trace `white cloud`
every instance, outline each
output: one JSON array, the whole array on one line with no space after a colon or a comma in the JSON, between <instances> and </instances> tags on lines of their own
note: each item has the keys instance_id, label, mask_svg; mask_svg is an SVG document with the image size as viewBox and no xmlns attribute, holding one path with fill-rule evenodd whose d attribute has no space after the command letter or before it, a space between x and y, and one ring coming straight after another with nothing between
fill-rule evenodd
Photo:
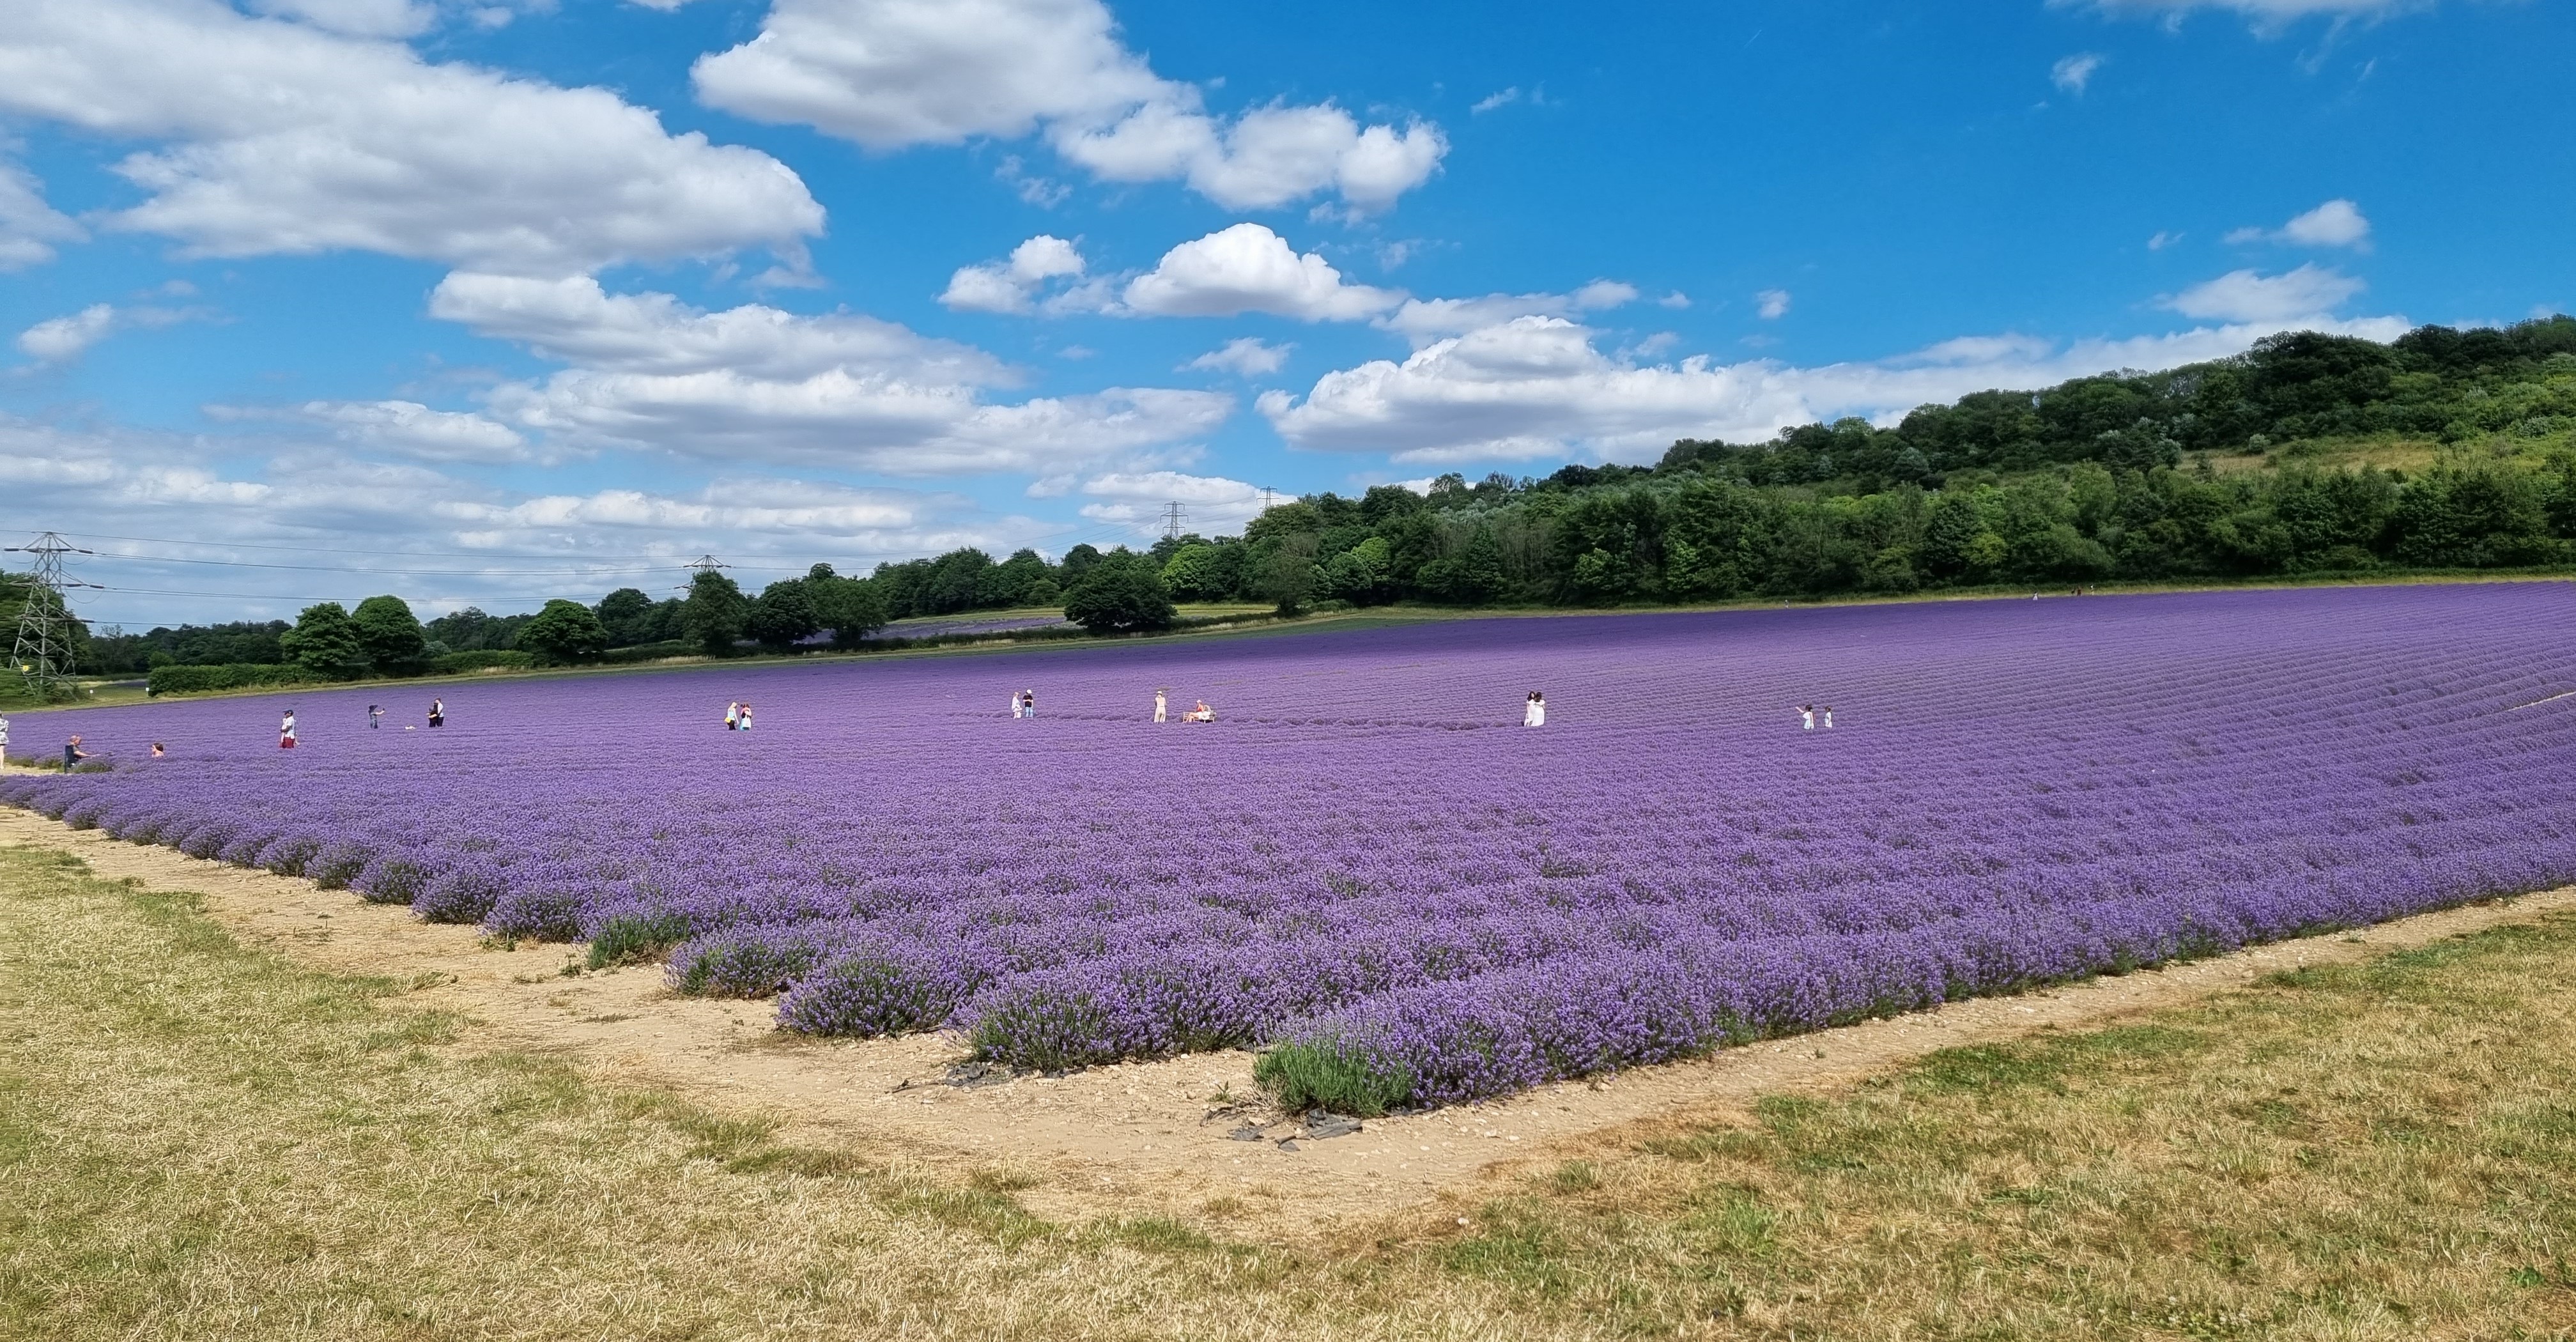
<instances>
[{"instance_id":1,"label":"white cloud","mask_svg":"<svg viewBox=\"0 0 2576 1342\"><path fill-rule=\"evenodd\" d=\"M1073 243L1043 233L1020 243L1005 261L963 267L956 271L939 301L952 309L1010 313L1028 312L1036 293L1051 279L1078 277L1085 273L1086 265Z\"/></svg>"},{"instance_id":2,"label":"white cloud","mask_svg":"<svg viewBox=\"0 0 2576 1342\"><path fill-rule=\"evenodd\" d=\"M1416 348L1435 340L1501 324L1522 316L1572 317L1586 311L1616 308L1637 300L1639 293L1633 286L1618 281L1596 280L1568 294L1491 294L1476 298L1410 299L1375 324L1406 336ZM1658 302L1669 308L1676 294Z\"/></svg>"},{"instance_id":3,"label":"white cloud","mask_svg":"<svg viewBox=\"0 0 2576 1342\"><path fill-rule=\"evenodd\" d=\"M2183 240L2184 233L2159 230L2148 239L2146 246L2151 251L2160 251L2177 244Z\"/></svg>"},{"instance_id":4,"label":"white cloud","mask_svg":"<svg viewBox=\"0 0 2576 1342\"><path fill-rule=\"evenodd\" d=\"M131 329L158 329L209 315L202 310L142 306L121 308L103 303L84 308L80 313L38 322L20 334L15 342L18 349L40 363L53 364L73 360L116 331Z\"/></svg>"},{"instance_id":5,"label":"white cloud","mask_svg":"<svg viewBox=\"0 0 2576 1342\"><path fill-rule=\"evenodd\" d=\"M1261 489L1238 480L1165 471L1102 474L1086 480L1079 486L1079 494L1096 501L1083 504L1077 511L1088 520L1133 527L1140 536L1160 536L1167 525L1165 507L1176 501L1184 507L1183 529L1207 535L1239 531L1242 524L1261 513Z\"/></svg>"},{"instance_id":6,"label":"white cloud","mask_svg":"<svg viewBox=\"0 0 2576 1342\"><path fill-rule=\"evenodd\" d=\"M2342 247L2368 250L2371 225L2353 201L2337 197L2294 217L2277 230L2248 227L2230 231L2223 240L2232 244L2268 242L2311 247Z\"/></svg>"},{"instance_id":7,"label":"white cloud","mask_svg":"<svg viewBox=\"0 0 2576 1342\"><path fill-rule=\"evenodd\" d=\"M1515 86L1500 90L1474 103L1471 108L1471 113L1480 115L1492 111L1519 101L1522 95L1521 90Z\"/></svg>"},{"instance_id":8,"label":"white cloud","mask_svg":"<svg viewBox=\"0 0 2576 1342\"><path fill-rule=\"evenodd\" d=\"M102 226L174 237L188 256L242 256L358 249L507 273L568 275L623 260L673 259L765 245L800 265L803 238L821 231L823 214L794 173L766 154L665 131L655 114L600 89L567 89L459 64L428 64L401 43L357 39L290 22L250 18L207 0L17 0L0 43L0 109L71 124L110 138L160 142L126 157L113 170L149 193L141 204L103 216Z\"/></svg>"},{"instance_id":9,"label":"white cloud","mask_svg":"<svg viewBox=\"0 0 2576 1342\"><path fill-rule=\"evenodd\" d=\"M1183 371L1194 370L1229 372L1248 378L1274 373L1284 366L1287 356L1294 348L1294 344L1270 345L1256 337L1242 337L1231 341L1218 349L1200 355L1181 366Z\"/></svg>"},{"instance_id":10,"label":"white cloud","mask_svg":"<svg viewBox=\"0 0 2576 1342\"><path fill-rule=\"evenodd\" d=\"M1230 316L1259 311L1308 321L1360 319L1393 307L1404 300L1402 292L1346 283L1338 270L1316 253L1297 254L1284 239L1263 225L1246 222L1174 247L1161 258L1155 269L1130 281L1123 294L1124 307L1131 312L1164 316Z\"/></svg>"},{"instance_id":11,"label":"white cloud","mask_svg":"<svg viewBox=\"0 0 2576 1342\"><path fill-rule=\"evenodd\" d=\"M775 0L758 37L731 50L702 57L692 69L701 98L709 104L763 121L807 124L875 150L959 142L978 137L1015 139L1043 129L1060 154L1108 181L1180 180L1228 208L1268 208L1331 189L1354 211L1380 210L1430 177L1448 146L1437 127L1426 124L1366 126L1334 104L1260 107L1228 121L1206 113L1199 87L1162 79L1119 41L1114 21L1101 0L881 0L860 6L833 0Z\"/></svg>"},{"instance_id":12,"label":"white cloud","mask_svg":"<svg viewBox=\"0 0 2576 1342\"><path fill-rule=\"evenodd\" d=\"M108 335L114 326L116 311L110 304L94 304L76 314L38 322L20 334L14 342L20 351L42 363L59 363L75 358Z\"/></svg>"},{"instance_id":13,"label":"white cloud","mask_svg":"<svg viewBox=\"0 0 2576 1342\"><path fill-rule=\"evenodd\" d=\"M1303 399L1275 390L1258 398L1258 409L1294 448L1389 453L1397 462L1437 464L1578 456L1648 462L1681 437L1758 441L1788 426L1856 414L1887 422L1918 405L1995 387L2035 388L2112 368L2159 368L2237 354L2284 323L2248 322L2117 341L2052 342L2017 336L1957 339L1897 359L1802 368L1765 359L1723 366L1701 356L1670 364L1639 364L1605 355L1593 343L1595 332L1560 318L1530 316L1435 343L1401 362L1381 360L1323 375ZM2303 326L2387 341L2407 329L2402 317L2350 320L2310 319Z\"/></svg>"},{"instance_id":14,"label":"white cloud","mask_svg":"<svg viewBox=\"0 0 2576 1342\"><path fill-rule=\"evenodd\" d=\"M809 463L910 475L1008 471L1054 471L1155 454L1213 429L1231 413L1234 400L1221 392L1111 387L1092 394L995 404L983 392L1012 379L1009 370L978 350L920 336L900 326L857 315L801 316L756 303L716 313L697 310L666 294L608 295L589 277L552 281L452 274L432 296L431 313L576 365L541 381L505 383L488 396L491 416L564 446L649 448L692 457Z\"/></svg>"},{"instance_id":15,"label":"white cloud","mask_svg":"<svg viewBox=\"0 0 2576 1342\"><path fill-rule=\"evenodd\" d=\"M88 618L139 627L193 621L291 616L308 602L397 591L425 613L476 604L493 611L531 610L552 596L593 600L616 586L638 586L659 593L685 579L685 562L714 551L751 587L829 559L847 571L972 544L1002 553L1061 529L1061 523L987 513L955 495L773 476L729 462L717 481L649 490L525 491L482 485L424 464L357 460L334 448L291 441L62 429L0 415L0 493L34 513L78 517L85 531L127 536L187 538L190 558L221 557L223 545L346 545L323 537L361 535L392 558L329 560L348 571L324 573L243 568L212 584L201 566L157 564L144 556L171 553L170 545L84 540L101 553L76 560L78 576L108 590L80 593L75 606ZM212 588L228 594L204 600L158 593ZM281 562L276 551L243 551L232 557ZM369 566L438 573L370 573Z\"/></svg>"},{"instance_id":16,"label":"white cloud","mask_svg":"<svg viewBox=\"0 0 2576 1342\"><path fill-rule=\"evenodd\" d=\"M2051 82L2063 91L2080 96L2087 90L2091 77L2105 62L2106 58L2096 53L2077 53L2061 58L2053 64L2050 74Z\"/></svg>"},{"instance_id":17,"label":"white cloud","mask_svg":"<svg viewBox=\"0 0 2576 1342\"><path fill-rule=\"evenodd\" d=\"M2276 276L2265 276L2249 268L2233 271L2160 301L2160 305L2193 318L2237 322L2276 322L2328 313L2366 288L2364 281L2310 263Z\"/></svg>"},{"instance_id":18,"label":"white cloud","mask_svg":"<svg viewBox=\"0 0 2576 1342\"><path fill-rule=\"evenodd\" d=\"M0 274L49 261L56 255L54 244L81 241L86 235L79 225L47 204L38 181L20 165L0 159Z\"/></svg>"},{"instance_id":19,"label":"white cloud","mask_svg":"<svg viewBox=\"0 0 2576 1342\"><path fill-rule=\"evenodd\" d=\"M1776 320L1786 315L1791 308L1792 296L1787 290L1774 288L1760 291L1755 295L1758 316L1763 320Z\"/></svg>"},{"instance_id":20,"label":"white cloud","mask_svg":"<svg viewBox=\"0 0 2576 1342\"><path fill-rule=\"evenodd\" d=\"M361 447L394 452L430 461L505 463L525 461L534 457L523 435L478 413L441 411L411 401L387 400L374 402L307 402L297 410L303 417L331 427L342 440Z\"/></svg>"},{"instance_id":21,"label":"white cloud","mask_svg":"<svg viewBox=\"0 0 2576 1342\"><path fill-rule=\"evenodd\" d=\"M436 7L407 0L255 0L251 8L276 17L300 20L313 26L354 36L371 37L409 37L425 31L436 21Z\"/></svg>"}]
</instances>

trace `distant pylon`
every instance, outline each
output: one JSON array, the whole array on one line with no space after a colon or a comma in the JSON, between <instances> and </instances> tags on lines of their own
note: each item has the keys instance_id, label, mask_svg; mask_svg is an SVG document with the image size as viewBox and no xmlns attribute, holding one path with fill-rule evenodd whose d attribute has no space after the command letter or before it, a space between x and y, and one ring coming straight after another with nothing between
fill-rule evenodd
<instances>
[{"instance_id":1,"label":"distant pylon","mask_svg":"<svg viewBox=\"0 0 2576 1342\"><path fill-rule=\"evenodd\" d=\"M700 558L686 565L693 571L691 581L682 585L678 590L685 592L692 590L697 575L717 572L730 566L718 560L711 554L703 554Z\"/></svg>"},{"instance_id":2,"label":"distant pylon","mask_svg":"<svg viewBox=\"0 0 2576 1342\"><path fill-rule=\"evenodd\" d=\"M1265 513L1273 507L1275 491L1270 487L1265 486L1261 488L1262 502L1261 512Z\"/></svg>"},{"instance_id":3,"label":"distant pylon","mask_svg":"<svg viewBox=\"0 0 2576 1342\"><path fill-rule=\"evenodd\" d=\"M1182 523L1186 520L1184 509L1179 501L1175 500L1169 503L1164 516L1167 526L1167 538L1176 540L1181 534Z\"/></svg>"},{"instance_id":4,"label":"distant pylon","mask_svg":"<svg viewBox=\"0 0 2576 1342\"><path fill-rule=\"evenodd\" d=\"M98 586L65 578L62 555L95 553L69 545L59 534L47 531L25 547L9 547L10 552L30 553L32 562L11 661L39 702L50 701L57 686L75 669L72 633L76 625L64 593L68 588Z\"/></svg>"}]
</instances>

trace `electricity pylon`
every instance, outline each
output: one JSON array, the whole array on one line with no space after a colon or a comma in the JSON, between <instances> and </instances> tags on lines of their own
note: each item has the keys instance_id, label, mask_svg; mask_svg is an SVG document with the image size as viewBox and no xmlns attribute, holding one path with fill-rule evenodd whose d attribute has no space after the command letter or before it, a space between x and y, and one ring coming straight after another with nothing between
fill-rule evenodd
<instances>
[{"instance_id":1,"label":"electricity pylon","mask_svg":"<svg viewBox=\"0 0 2576 1342\"><path fill-rule=\"evenodd\" d=\"M77 625L64 594L68 588L98 586L65 578L62 555L94 553L71 545L49 530L24 547L9 547L9 551L31 554L32 562L11 661L38 702L47 702L74 669L73 631Z\"/></svg>"}]
</instances>

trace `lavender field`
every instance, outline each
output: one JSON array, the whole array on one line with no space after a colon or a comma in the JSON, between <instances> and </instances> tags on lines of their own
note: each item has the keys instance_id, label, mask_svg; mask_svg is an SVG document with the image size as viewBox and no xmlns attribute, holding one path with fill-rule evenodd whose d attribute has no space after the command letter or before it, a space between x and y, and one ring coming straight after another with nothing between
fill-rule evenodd
<instances>
[{"instance_id":1,"label":"lavender field","mask_svg":"<svg viewBox=\"0 0 2576 1342\"><path fill-rule=\"evenodd\" d=\"M597 957L667 952L670 982L687 993L774 995L787 1029L863 1035L957 1028L986 1059L1046 1069L1212 1048L1266 1048L1259 1073L1290 1101L1365 1109L1447 1103L1954 998L2126 968L2576 880L2576 696L2576 599L2563 583L2077 598L1727 613L1454 621L1384 630L444 686L449 725L421 728L429 688L363 689L20 717L20 746L79 730L112 770L0 779L0 799L135 841L313 878L507 936L592 940ZM1219 709L1215 725L1149 722L1154 688ZM300 709L303 744L278 751L273 724L284 702ZM1796 706L1832 704L1833 730L1800 731ZM755 703L754 732L722 729L728 699ZM1522 696L1546 691L1548 726L1519 727ZM1006 696L1034 688L1040 716L1013 721ZM384 730L366 728L367 702L391 705Z\"/></svg>"}]
</instances>

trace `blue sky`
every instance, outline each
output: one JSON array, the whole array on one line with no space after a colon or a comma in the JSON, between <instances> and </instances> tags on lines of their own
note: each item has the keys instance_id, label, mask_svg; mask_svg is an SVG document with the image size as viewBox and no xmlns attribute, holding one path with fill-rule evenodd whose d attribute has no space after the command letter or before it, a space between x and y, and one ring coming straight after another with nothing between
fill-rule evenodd
<instances>
[{"instance_id":1,"label":"blue sky","mask_svg":"<svg viewBox=\"0 0 2576 1342\"><path fill-rule=\"evenodd\" d=\"M429 611L677 584L680 560L716 552L755 584L822 558L849 570L969 543L995 550L1141 540L1173 498L1208 532L1238 528L1265 485L1287 493L1655 456L1678 435L1757 439L1786 424L2223 354L2291 326L2386 336L2414 322L2503 322L2575 306L2574 21L2551 0L2230 0L2226 3L1269 5L980 0L6 0L0 58L0 530L81 535L91 614L131 625L288 613L307 599L397 590Z\"/></svg>"}]
</instances>

